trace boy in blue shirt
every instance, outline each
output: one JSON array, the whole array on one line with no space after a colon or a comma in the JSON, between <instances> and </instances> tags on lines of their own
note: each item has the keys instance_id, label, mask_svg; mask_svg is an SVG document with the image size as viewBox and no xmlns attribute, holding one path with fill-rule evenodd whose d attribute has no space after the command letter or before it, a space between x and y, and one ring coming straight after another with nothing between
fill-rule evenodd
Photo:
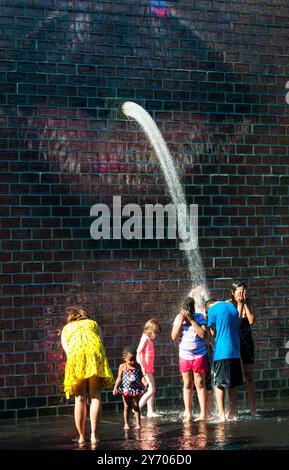
<instances>
[{"instance_id":1,"label":"boy in blue shirt","mask_svg":"<svg viewBox=\"0 0 289 470\"><path fill-rule=\"evenodd\" d=\"M225 421L225 391L228 390L229 402L229 409L228 418L232 419L236 419L237 409L237 386L243 384L240 356L240 347L239 318L238 311L234 305L224 301L210 300L206 302L206 309L208 313L208 321L207 325L210 329L211 334L215 337L214 364L214 378L215 390L218 412L220 420Z\"/></svg>"}]
</instances>

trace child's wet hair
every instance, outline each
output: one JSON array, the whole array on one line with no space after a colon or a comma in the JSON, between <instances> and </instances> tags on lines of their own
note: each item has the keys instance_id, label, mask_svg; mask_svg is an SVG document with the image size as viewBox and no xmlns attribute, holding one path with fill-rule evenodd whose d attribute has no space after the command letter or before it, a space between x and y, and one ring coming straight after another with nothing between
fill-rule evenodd
<instances>
[{"instance_id":1,"label":"child's wet hair","mask_svg":"<svg viewBox=\"0 0 289 470\"><path fill-rule=\"evenodd\" d=\"M154 318L152 318L145 323L144 328L144 332L151 331L156 335L160 334L161 332L161 326L159 322Z\"/></svg>"},{"instance_id":2,"label":"child's wet hair","mask_svg":"<svg viewBox=\"0 0 289 470\"><path fill-rule=\"evenodd\" d=\"M188 311L192 314L196 313L195 312L195 303L194 298L190 297L187 297L184 301L182 307L184 310Z\"/></svg>"},{"instance_id":3,"label":"child's wet hair","mask_svg":"<svg viewBox=\"0 0 289 470\"><path fill-rule=\"evenodd\" d=\"M129 354L134 355L132 356L136 356L137 352L137 350L136 346L132 345L124 347L122 352L122 356L125 357Z\"/></svg>"}]
</instances>

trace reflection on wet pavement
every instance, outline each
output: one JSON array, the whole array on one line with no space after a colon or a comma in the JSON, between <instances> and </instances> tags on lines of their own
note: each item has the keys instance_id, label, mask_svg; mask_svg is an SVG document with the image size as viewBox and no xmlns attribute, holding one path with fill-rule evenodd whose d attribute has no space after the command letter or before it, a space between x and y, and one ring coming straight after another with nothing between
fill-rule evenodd
<instances>
[{"instance_id":1,"label":"reflection on wet pavement","mask_svg":"<svg viewBox=\"0 0 289 470\"><path fill-rule=\"evenodd\" d=\"M159 418L142 418L142 428L138 430L133 428L133 418L129 430L123 430L122 414L104 416L101 425L101 439L93 449L100 450L212 450L289 449L288 429L289 425L289 410L268 410L262 412L261 418L252 418L246 413L242 413L236 422L221 423L217 421L182 423L181 412L162 412ZM0 433L0 450L23 449L46 449L81 450L92 449L89 442L82 448L78 447L77 443L73 442L75 435L73 416L60 416L57 417L21 420L17 422L2 422Z\"/></svg>"}]
</instances>

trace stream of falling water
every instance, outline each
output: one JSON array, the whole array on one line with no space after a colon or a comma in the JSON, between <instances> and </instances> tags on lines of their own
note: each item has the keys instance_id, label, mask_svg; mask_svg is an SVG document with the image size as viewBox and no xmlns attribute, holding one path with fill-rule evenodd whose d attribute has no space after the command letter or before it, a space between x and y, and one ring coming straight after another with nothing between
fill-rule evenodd
<instances>
[{"instance_id":1,"label":"stream of falling water","mask_svg":"<svg viewBox=\"0 0 289 470\"><path fill-rule=\"evenodd\" d=\"M189 228L190 235L195 237L193 244L196 248L184 249L188 264L188 267L192 282L192 292L196 291L194 297L201 295L208 299L208 292L205 273L197 242L197 237L191 224L187 208L185 196L171 155L161 133L158 128L155 122L145 109L133 102L127 101L122 106L122 111L128 117L133 119L141 126L154 150L164 175L173 204L177 207L181 206L186 209L182 211L178 211L178 222L179 232L182 237L184 227L187 233Z\"/></svg>"}]
</instances>

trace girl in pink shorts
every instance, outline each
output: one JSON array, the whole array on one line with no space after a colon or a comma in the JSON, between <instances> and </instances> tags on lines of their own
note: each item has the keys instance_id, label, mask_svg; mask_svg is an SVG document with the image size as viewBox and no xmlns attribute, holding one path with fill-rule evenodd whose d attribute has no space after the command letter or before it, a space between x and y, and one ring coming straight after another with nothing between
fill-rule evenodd
<instances>
[{"instance_id":1,"label":"girl in pink shorts","mask_svg":"<svg viewBox=\"0 0 289 470\"><path fill-rule=\"evenodd\" d=\"M161 327L158 321L154 319L150 319L144 326L143 333L137 349L137 361L141 364L142 371L148 386L146 393L142 396L140 400L139 405L140 411L144 405L147 404L147 417L153 417L158 416L154 409L155 388L154 371L154 346L153 341L157 335L161 332Z\"/></svg>"},{"instance_id":2,"label":"girl in pink shorts","mask_svg":"<svg viewBox=\"0 0 289 470\"><path fill-rule=\"evenodd\" d=\"M204 420L207 416L206 404L207 402L207 391L205 383L205 377L209 366L207 350L207 346L204 340L207 334L206 327L206 319L202 313L196 313L194 299L189 296L185 301L182 309L175 319L171 335L173 341L179 341L179 366L183 381L183 397L185 409L184 418L183 422L189 422L192 417L193 389L194 385L197 391L200 408L199 420Z\"/></svg>"}]
</instances>

